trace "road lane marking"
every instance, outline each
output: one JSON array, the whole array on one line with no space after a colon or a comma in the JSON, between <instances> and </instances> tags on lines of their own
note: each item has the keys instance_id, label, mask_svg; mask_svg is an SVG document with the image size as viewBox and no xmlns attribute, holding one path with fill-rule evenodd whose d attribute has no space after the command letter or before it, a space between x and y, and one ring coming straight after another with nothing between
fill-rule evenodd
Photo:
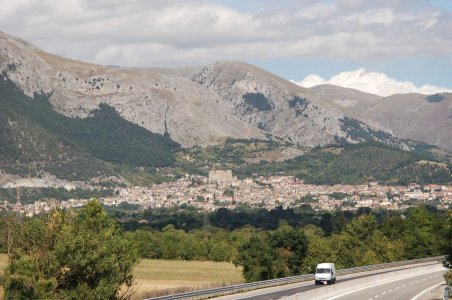
<instances>
[{"instance_id":1,"label":"road lane marking","mask_svg":"<svg viewBox=\"0 0 452 300\"><path fill-rule=\"evenodd\" d=\"M430 270L425 272L419 273L417 273L411 276L407 276L395 279L385 281L375 284L356 289L328 298L326 299L331 300L336 299L356 292L374 287L390 283L395 281L406 280L407 278L419 276L424 275L431 273L442 271L443 270L434 269L436 270ZM406 287L407 285L405 284L401 287ZM375 298L377 297L376 295Z\"/></svg>"},{"instance_id":2,"label":"road lane marking","mask_svg":"<svg viewBox=\"0 0 452 300\"><path fill-rule=\"evenodd\" d=\"M441 282L439 283L434 285L424 290L412 298L411 299L411 300L415 300L417 299L425 293L434 288L438 286L443 284L443 282Z\"/></svg>"},{"instance_id":3,"label":"road lane marking","mask_svg":"<svg viewBox=\"0 0 452 300\"><path fill-rule=\"evenodd\" d=\"M392 292L393 290L394 289L390 289L389 291L388 289L388 292Z\"/></svg>"}]
</instances>

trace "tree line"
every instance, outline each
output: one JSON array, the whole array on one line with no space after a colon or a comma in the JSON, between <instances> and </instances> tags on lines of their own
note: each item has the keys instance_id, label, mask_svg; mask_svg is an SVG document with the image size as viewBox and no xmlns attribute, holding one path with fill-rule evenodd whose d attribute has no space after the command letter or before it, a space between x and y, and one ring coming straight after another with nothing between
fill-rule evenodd
<instances>
[{"instance_id":1,"label":"tree line","mask_svg":"<svg viewBox=\"0 0 452 300\"><path fill-rule=\"evenodd\" d=\"M127 231L111 218L97 200L91 200L83 209L66 211L54 210L49 214L28 218L7 215L0 218L0 249L8 253L9 261L3 280L7 298L68 298L84 295L89 299L93 294L106 299L128 298L124 288L132 285L132 270L139 258L220 261L231 262L243 268L243 276L248 281L262 280L308 273L312 273L317 263L326 261L335 263L338 269L409 259L442 255L450 252L451 212L434 211L423 205L409 210L403 214L384 215L365 210L350 217L340 213L319 215L320 221L314 224L292 224L281 218L277 226L271 229L246 225L236 228L220 228L209 223L209 216L199 228L185 230L170 223L160 229L145 226Z\"/></svg>"},{"instance_id":2,"label":"tree line","mask_svg":"<svg viewBox=\"0 0 452 300\"><path fill-rule=\"evenodd\" d=\"M450 241L450 230L445 213L433 213L424 206L408 209L405 216L395 215L379 221L380 216L371 213L359 215L350 220L336 217L326 214L322 216L321 227L311 224L295 227L282 220L277 228L272 230L258 229L249 225L233 230L221 229L210 225L188 231L176 229L174 225L169 225L161 230L141 229L129 233L138 244L139 253L143 257L158 259L208 260L221 261L229 261L242 266L245 279L249 281L261 280L313 272L317 263L324 261L335 262L338 268L346 268L409 259L442 255L447 252Z\"/></svg>"}]
</instances>

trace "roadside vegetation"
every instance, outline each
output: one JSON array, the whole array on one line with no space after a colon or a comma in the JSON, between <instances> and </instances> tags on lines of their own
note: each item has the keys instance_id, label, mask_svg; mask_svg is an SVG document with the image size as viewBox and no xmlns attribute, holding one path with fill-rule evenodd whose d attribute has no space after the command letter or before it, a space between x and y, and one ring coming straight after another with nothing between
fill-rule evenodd
<instances>
[{"instance_id":1,"label":"roadside vegetation","mask_svg":"<svg viewBox=\"0 0 452 300\"><path fill-rule=\"evenodd\" d=\"M133 267L138 263L137 251L132 240L128 239L113 220L109 218L98 200L92 200L80 210L67 212L59 210L54 210L45 216L22 219L12 216L5 218L2 225L8 258L8 264L4 272L2 280L6 299L112 299L127 298L132 292Z\"/></svg>"},{"instance_id":2,"label":"roadside vegetation","mask_svg":"<svg viewBox=\"0 0 452 300\"><path fill-rule=\"evenodd\" d=\"M318 214L308 210L293 211L279 208L266 214L262 211L220 209L211 214L198 213L192 210L145 212L158 223L123 223L122 229L94 199L80 210L61 211L55 210L49 214L25 219L12 216L2 216L0 230L0 249L8 254L9 261L2 279L6 297L45 298L59 298L74 295L108 295L110 299L133 296L124 292L137 286L132 284L133 277L157 280L173 276L164 272L164 266L176 261L198 262L202 271L194 267L185 268L185 277L200 281L190 286L186 281L179 284L186 290L231 283L239 281L237 274L241 269L243 278L248 282L307 273L312 273L316 264L322 261L333 261L338 268L344 268L409 259L442 255L450 251L450 224L447 218L449 213L421 205L404 212L403 216L396 212L360 210L356 213L335 212ZM200 273L210 269L220 280L201 280ZM154 260L143 262L144 266L135 267L140 257ZM110 211L109 215L124 214L131 210ZM150 285L141 280L144 289L152 289ZM142 217L136 210L129 216ZM156 289L169 289L157 284ZM225 263L221 267L211 262Z\"/></svg>"}]
</instances>

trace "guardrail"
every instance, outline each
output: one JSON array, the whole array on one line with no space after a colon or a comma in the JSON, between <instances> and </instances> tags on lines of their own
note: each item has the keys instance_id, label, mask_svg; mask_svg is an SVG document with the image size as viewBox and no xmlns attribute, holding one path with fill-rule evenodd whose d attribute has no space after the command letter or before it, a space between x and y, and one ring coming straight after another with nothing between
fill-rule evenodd
<instances>
[{"instance_id":1,"label":"guardrail","mask_svg":"<svg viewBox=\"0 0 452 300\"><path fill-rule=\"evenodd\" d=\"M296 283L310 280L314 280L314 274L305 274L303 275L299 275L288 277L255 282L210 289L177 294L158 297L145 299L146 300L189 300L207 299L209 298L222 296L232 294L245 292L258 289ZM439 256L437 257L433 257L418 259L387 263L350 268L344 269L340 269L336 272L338 276L343 275L363 272L402 266L443 260L446 256Z\"/></svg>"}]
</instances>

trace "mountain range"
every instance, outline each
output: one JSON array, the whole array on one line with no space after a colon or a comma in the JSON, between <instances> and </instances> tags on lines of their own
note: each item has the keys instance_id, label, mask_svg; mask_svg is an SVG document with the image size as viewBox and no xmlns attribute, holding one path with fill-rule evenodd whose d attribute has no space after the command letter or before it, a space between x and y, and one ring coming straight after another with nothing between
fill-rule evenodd
<instances>
[{"instance_id":1,"label":"mountain range","mask_svg":"<svg viewBox=\"0 0 452 300\"><path fill-rule=\"evenodd\" d=\"M100 174L114 175L114 168L107 162L122 163L148 167L168 166L175 159L167 155L176 148L203 147L220 143L228 138L252 139L278 141L305 147L375 142L406 150L412 147L406 138L434 145L452 151L451 121L452 94L422 95L418 94L396 95L385 98L349 89L326 85L306 89L254 66L239 62L220 61L206 66L178 68L124 68L113 66L104 66L68 59L48 53L25 41L0 32L0 130L1 170L7 173L17 173L18 168L37 171L32 175L40 175L38 170L54 174L66 167L65 178L77 179L77 173L67 176L71 165L84 164L92 171L90 177ZM38 162L34 159L40 152L43 156ZM57 149L66 149L61 154Z\"/></svg>"}]
</instances>

